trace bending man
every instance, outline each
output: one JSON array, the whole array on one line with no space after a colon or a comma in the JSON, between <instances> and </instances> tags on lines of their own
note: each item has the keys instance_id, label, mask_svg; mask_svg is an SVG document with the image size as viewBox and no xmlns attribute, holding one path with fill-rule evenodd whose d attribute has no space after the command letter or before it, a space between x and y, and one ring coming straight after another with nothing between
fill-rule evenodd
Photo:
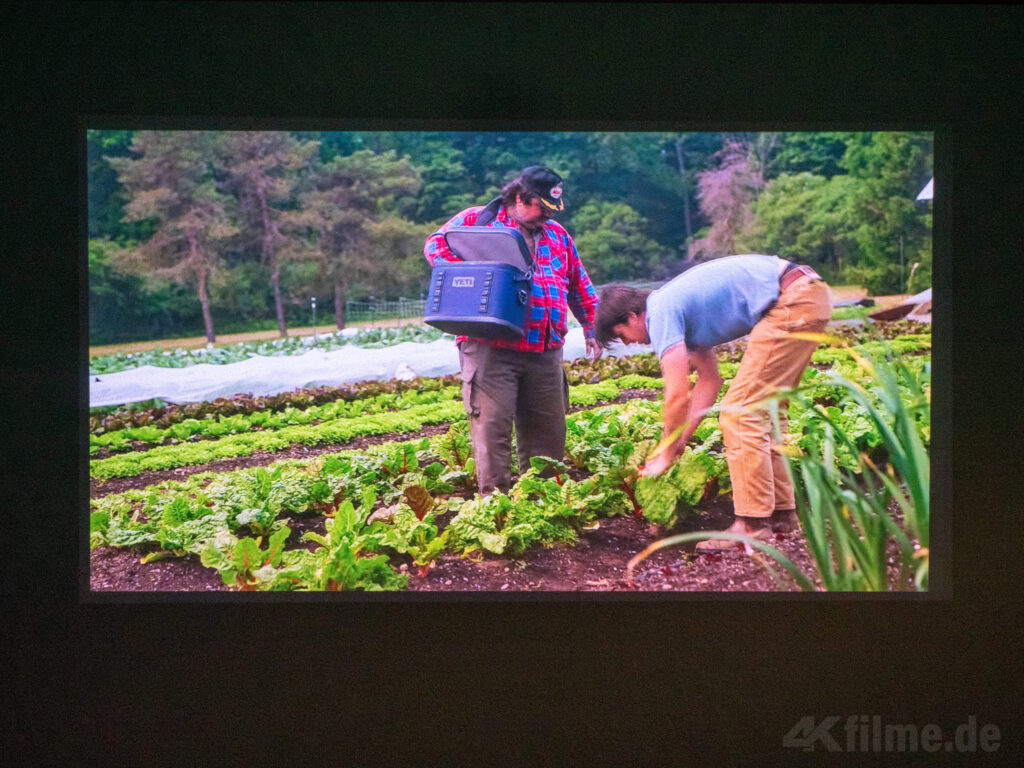
<instances>
[{"instance_id":1,"label":"bending man","mask_svg":"<svg viewBox=\"0 0 1024 768\"><path fill-rule=\"evenodd\" d=\"M770 255L740 255L716 259L691 268L652 293L614 284L602 290L595 337L604 348L615 338L627 343L650 343L659 357L665 386L663 419L665 438L679 430L679 437L644 466L643 475L660 475L680 454L722 388L714 347L749 334L749 340L736 375L722 401L719 418L733 490L735 521L727 531L767 540L773 527L784 531L795 526L795 497L783 456L778 452L767 408L756 406L780 388L797 385L817 343L792 337L791 332L823 332L832 314L828 285L811 269ZM729 549L740 545L736 541L711 539L697 544L700 550ZM688 379L691 366L698 374L691 393Z\"/></svg>"}]
</instances>

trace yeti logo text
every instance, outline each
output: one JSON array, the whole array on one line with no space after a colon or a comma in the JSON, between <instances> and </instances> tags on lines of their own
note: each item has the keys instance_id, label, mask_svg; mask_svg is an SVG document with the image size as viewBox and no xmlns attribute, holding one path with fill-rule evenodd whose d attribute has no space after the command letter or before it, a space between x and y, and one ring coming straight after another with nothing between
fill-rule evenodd
<instances>
[{"instance_id":1,"label":"yeti logo text","mask_svg":"<svg viewBox=\"0 0 1024 768\"><path fill-rule=\"evenodd\" d=\"M473 287L475 281L475 277L453 277L452 282L452 288L462 288Z\"/></svg>"}]
</instances>

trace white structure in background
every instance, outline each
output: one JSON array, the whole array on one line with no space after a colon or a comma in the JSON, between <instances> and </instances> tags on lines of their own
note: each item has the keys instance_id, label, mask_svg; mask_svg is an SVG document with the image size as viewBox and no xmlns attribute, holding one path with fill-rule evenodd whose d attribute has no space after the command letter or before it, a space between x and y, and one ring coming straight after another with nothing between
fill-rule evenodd
<instances>
[{"instance_id":1,"label":"white structure in background","mask_svg":"<svg viewBox=\"0 0 1024 768\"><path fill-rule=\"evenodd\" d=\"M931 322L932 308L932 288L927 289L908 298L903 304L869 314L870 319L889 321L904 318L921 322ZM933 200L933 194L934 176L916 197L916 201Z\"/></svg>"},{"instance_id":2,"label":"white structure in background","mask_svg":"<svg viewBox=\"0 0 1024 768\"><path fill-rule=\"evenodd\" d=\"M909 303L915 303L915 307L907 317L910 319L926 322L930 322L931 317L932 299L932 289L928 288L927 290L911 298ZM925 186L916 198L919 201L933 199L933 194L934 176Z\"/></svg>"},{"instance_id":3,"label":"white structure in background","mask_svg":"<svg viewBox=\"0 0 1024 768\"><path fill-rule=\"evenodd\" d=\"M929 180L929 181L916 198L917 201L926 200L933 200L933 188L934 178Z\"/></svg>"}]
</instances>

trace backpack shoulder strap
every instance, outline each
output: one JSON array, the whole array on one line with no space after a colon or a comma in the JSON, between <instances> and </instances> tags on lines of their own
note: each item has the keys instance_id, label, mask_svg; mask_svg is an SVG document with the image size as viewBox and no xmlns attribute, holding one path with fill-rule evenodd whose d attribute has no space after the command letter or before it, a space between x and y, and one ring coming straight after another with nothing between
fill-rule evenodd
<instances>
[{"instance_id":1,"label":"backpack shoulder strap","mask_svg":"<svg viewBox=\"0 0 1024 768\"><path fill-rule=\"evenodd\" d=\"M497 197L488 203L478 217L473 226L485 226L495 219L501 206L501 198Z\"/></svg>"}]
</instances>

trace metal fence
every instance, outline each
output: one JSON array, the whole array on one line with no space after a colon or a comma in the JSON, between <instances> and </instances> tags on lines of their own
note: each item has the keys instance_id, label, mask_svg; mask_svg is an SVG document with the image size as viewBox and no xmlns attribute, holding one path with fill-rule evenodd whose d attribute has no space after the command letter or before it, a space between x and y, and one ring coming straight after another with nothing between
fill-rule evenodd
<instances>
[{"instance_id":1,"label":"metal fence","mask_svg":"<svg viewBox=\"0 0 1024 768\"><path fill-rule=\"evenodd\" d=\"M393 301L374 300L358 301L346 301L346 322L371 322L399 319L420 319L424 316L426 303L425 299L400 299Z\"/></svg>"}]
</instances>

